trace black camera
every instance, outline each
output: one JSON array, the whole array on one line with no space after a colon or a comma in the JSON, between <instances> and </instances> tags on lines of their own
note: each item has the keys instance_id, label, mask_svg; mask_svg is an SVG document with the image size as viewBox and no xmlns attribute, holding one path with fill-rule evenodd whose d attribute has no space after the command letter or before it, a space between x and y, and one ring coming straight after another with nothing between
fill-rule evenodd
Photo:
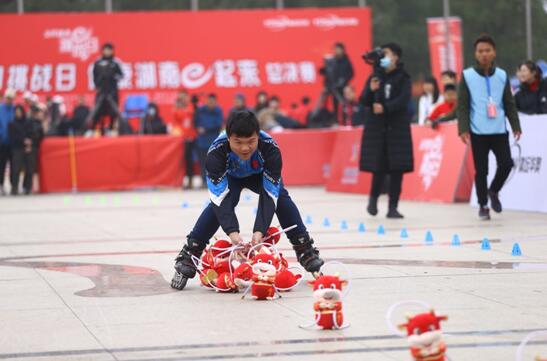
<instances>
[{"instance_id":1,"label":"black camera","mask_svg":"<svg viewBox=\"0 0 547 361\"><path fill-rule=\"evenodd\" d=\"M378 47L362 55L363 60L368 64L373 66L375 67L379 67L380 65L380 61L384 56L384 52L382 48Z\"/></svg>"}]
</instances>

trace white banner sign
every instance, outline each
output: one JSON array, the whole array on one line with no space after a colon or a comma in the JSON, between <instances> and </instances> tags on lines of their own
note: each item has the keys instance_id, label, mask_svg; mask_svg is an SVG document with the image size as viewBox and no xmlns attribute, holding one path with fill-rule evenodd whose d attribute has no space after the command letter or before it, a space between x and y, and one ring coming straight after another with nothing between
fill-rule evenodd
<instances>
[{"instance_id":1,"label":"white banner sign","mask_svg":"<svg viewBox=\"0 0 547 361\"><path fill-rule=\"evenodd\" d=\"M547 115L537 115L531 116L520 114L521 125L523 133L520 142L516 143L510 134L511 151L514 162L514 168L499 195L504 209L543 212L547 212L547 143L546 139L547 131ZM492 181L497 167L494 155L490 152L489 159L488 185ZM474 185L470 204L477 207L477 198Z\"/></svg>"}]
</instances>

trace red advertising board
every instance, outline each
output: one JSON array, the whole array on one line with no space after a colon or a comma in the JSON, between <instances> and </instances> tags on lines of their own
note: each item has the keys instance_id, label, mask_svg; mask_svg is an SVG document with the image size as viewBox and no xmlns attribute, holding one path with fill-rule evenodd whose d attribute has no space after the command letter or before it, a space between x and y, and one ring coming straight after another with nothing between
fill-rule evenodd
<instances>
[{"instance_id":1,"label":"red advertising board","mask_svg":"<svg viewBox=\"0 0 547 361\"><path fill-rule=\"evenodd\" d=\"M469 180L469 173L473 171L468 166L468 151L457 135L456 123L452 124L443 124L436 130L426 127L412 126L413 147L415 167L414 172L405 174L403 184L402 199L411 200L445 202L451 202L468 199L471 188ZM368 194L370 190L371 174L359 172L359 164L362 129L354 129L356 128L338 132L331 162L331 176L327 182L327 190Z\"/></svg>"},{"instance_id":2,"label":"red advertising board","mask_svg":"<svg viewBox=\"0 0 547 361\"><path fill-rule=\"evenodd\" d=\"M463 49L462 51L463 38L461 26L461 19L457 17L449 17L447 22L445 18L428 18L427 23L429 43L430 57L432 75L439 81L442 71L449 70L455 71L459 75L463 69ZM448 24L448 34L445 32ZM447 49L447 43L449 44Z\"/></svg>"},{"instance_id":3,"label":"red advertising board","mask_svg":"<svg viewBox=\"0 0 547 361\"><path fill-rule=\"evenodd\" d=\"M89 103L93 98L93 84L90 73L93 62L99 57L101 45L108 41L114 43L117 56L123 65L124 77L120 84L123 99L129 93L147 94L151 100L161 105L172 104L178 88L186 88L197 94L216 92L225 108L231 105L233 94L242 93L253 103L256 92L262 89L280 96L285 107L305 95L315 98L321 90L323 81L318 71L326 54L331 53L334 42L343 42L354 65L356 86L361 87L370 69L360 60L360 55L371 47L371 14L369 8L325 8L315 9L174 12L89 13L0 15L0 40L3 49L10 49L0 53L0 89L13 88L21 92L27 90L42 96L56 94L63 95L70 109L77 94L85 94Z\"/></svg>"},{"instance_id":4,"label":"red advertising board","mask_svg":"<svg viewBox=\"0 0 547 361\"><path fill-rule=\"evenodd\" d=\"M40 151L40 191L44 193L51 192L65 192L75 189L82 191L97 191L131 189L162 186L171 187L181 187L184 173L182 165L183 153L183 138L170 136L128 136L117 138L104 137L99 139L87 138L74 138L74 163L71 164L71 149L68 137L48 137L42 144Z\"/></svg>"},{"instance_id":5,"label":"red advertising board","mask_svg":"<svg viewBox=\"0 0 547 361\"><path fill-rule=\"evenodd\" d=\"M286 185L324 185L330 175L330 164L334 146L338 131L334 129L316 129L308 130L287 131L271 134L281 149L283 165L282 173L283 181Z\"/></svg>"}]
</instances>

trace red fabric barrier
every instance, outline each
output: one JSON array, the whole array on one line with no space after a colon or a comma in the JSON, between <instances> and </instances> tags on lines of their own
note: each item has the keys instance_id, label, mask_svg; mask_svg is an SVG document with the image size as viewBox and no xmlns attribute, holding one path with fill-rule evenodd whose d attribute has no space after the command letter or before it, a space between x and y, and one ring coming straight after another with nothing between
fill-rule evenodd
<instances>
[{"instance_id":1,"label":"red fabric barrier","mask_svg":"<svg viewBox=\"0 0 547 361\"><path fill-rule=\"evenodd\" d=\"M469 159L467 148L460 140L457 134L456 124L444 124L437 131L426 127L412 126L413 146L415 162L415 171L404 175L402 199L426 201L447 202L469 199L471 188L469 180L470 176ZM331 176L327 183L327 190L331 191L350 192L368 194L370 189L371 173L359 173L360 146L362 129L344 129L338 133L331 161Z\"/></svg>"},{"instance_id":2,"label":"red fabric barrier","mask_svg":"<svg viewBox=\"0 0 547 361\"><path fill-rule=\"evenodd\" d=\"M81 191L134 189L139 188L161 186L177 187L182 184L183 170L181 165L183 154L182 139L178 137L164 136L132 136L128 137L91 139L85 138L75 138L75 144L77 189ZM40 186L41 192L53 192L68 191L72 190L69 144L69 138L47 138L42 144L40 162Z\"/></svg>"},{"instance_id":3,"label":"red fabric barrier","mask_svg":"<svg viewBox=\"0 0 547 361\"><path fill-rule=\"evenodd\" d=\"M320 185L325 184L329 174L331 155L333 151L337 130L326 129L324 130L307 130L287 131L280 133L274 133L273 137L280 147L282 152L283 166L283 180L286 185Z\"/></svg>"}]
</instances>

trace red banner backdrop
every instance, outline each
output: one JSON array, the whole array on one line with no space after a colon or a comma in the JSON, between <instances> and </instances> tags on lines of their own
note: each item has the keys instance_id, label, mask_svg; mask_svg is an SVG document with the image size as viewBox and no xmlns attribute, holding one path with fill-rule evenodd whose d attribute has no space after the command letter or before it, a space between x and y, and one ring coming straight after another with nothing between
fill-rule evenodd
<instances>
[{"instance_id":1,"label":"red banner backdrop","mask_svg":"<svg viewBox=\"0 0 547 361\"><path fill-rule=\"evenodd\" d=\"M467 148L457 136L456 124L443 124L436 131L426 127L412 126L413 147L415 163L415 171L404 176L402 199L426 201L447 202L469 199L471 184L469 180L472 174L469 168ZM327 183L327 190L331 191L350 192L368 194L370 190L371 174L359 172L359 164L362 129L353 128L338 132L331 161L331 176Z\"/></svg>"},{"instance_id":2,"label":"red banner backdrop","mask_svg":"<svg viewBox=\"0 0 547 361\"><path fill-rule=\"evenodd\" d=\"M461 19L457 17L450 17L448 20L448 40L446 32L447 21L443 18L428 18L427 22L429 42L431 69L433 76L440 82L440 76L442 71L449 70L455 71L459 76L463 69L463 52L462 47L463 39L461 25ZM447 50L447 39L449 45Z\"/></svg>"},{"instance_id":3,"label":"red banner backdrop","mask_svg":"<svg viewBox=\"0 0 547 361\"><path fill-rule=\"evenodd\" d=\"M344 43L355 68L355 84L361 87L370 69L360 60L360 55L371 47L371 14L369 8L326 8L318 9L175 12L143 12L102 14L46 14L0 15L0 42L5 50L0 53L0 89L13 88L19 91L29 90L41 96L56 94L63 95L70 109L77 94L85 94L89 103L93 98L93 83L90 75L92 63L99 57L101 44L108 41L115 45L116 53L123 65L124 77L120 84L122 98L131 93L147 94L151 100L161 105L172 104L178 88L186 88L197 94L216 92L225 108L231 105L233 95L238 92L245 94L253 103L255 94L262 89L280 96L286 107L303 96L317 96L322 86L322 79L318 72L325 54L332 53L333 43L340 41Z\"/></svg>"}]
</instances>

